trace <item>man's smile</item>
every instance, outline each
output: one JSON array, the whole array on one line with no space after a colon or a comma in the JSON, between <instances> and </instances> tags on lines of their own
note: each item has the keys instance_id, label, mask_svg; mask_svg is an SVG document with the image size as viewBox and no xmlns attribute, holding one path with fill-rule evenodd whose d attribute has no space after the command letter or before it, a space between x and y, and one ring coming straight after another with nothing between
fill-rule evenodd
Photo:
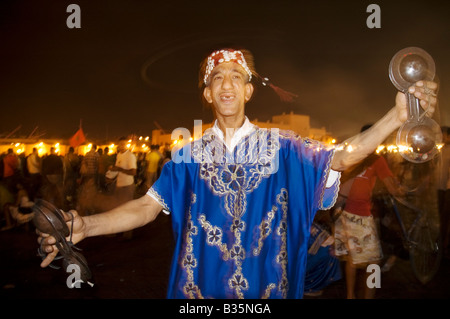
<instances>
[{"instance_id":1,"label":"man's smile","mask_svg":"<svg viewBox=\"0 0 450 319\"><path fill-rule=\"evenodd\" d=\"M223 102L228 103L234 101L236 97L234 93L221 93L219 96L219 97L222 103Z\"/></svg>"}]
</instances>

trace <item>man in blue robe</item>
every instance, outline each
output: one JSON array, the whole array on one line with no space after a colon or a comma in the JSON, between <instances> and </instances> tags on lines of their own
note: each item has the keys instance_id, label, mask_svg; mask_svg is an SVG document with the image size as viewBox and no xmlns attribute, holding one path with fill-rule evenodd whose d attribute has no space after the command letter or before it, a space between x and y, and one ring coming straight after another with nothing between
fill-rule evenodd
<instances>
[{"instance_id":1,"label":"man in blue robe","mask_svg":"<svg viewBox=\"0 0 450 319\"><path fill-rule=\"evenodd\" d=\"M378 145L407 119L405 95L401 92L397 95L394 107L369 130L349 139L338 148L328 148L320 143L287 131L275 129L262 129L250 123L245 114L245 105L251 99L254 89L252 80L256 75L252 55L246 50L224 49L211 53L201 66L200 77L204 101L212 107L216 120L214 126L199 139L174 152L172 161L165 165L159 179L148 191L147 195L105 213L83 217L74 212L73 243L87 237L126 231L147 224L156 218L161 211L172 215L173 230L176 243L169 282L168 298L301 298L303 294L310 229L317 210L327 209L333 206L338 191L340 172L355 164L373 152ZM432 113L437 102L434 93L438 86L432 82L419 82L410 89ZM40 266L46 267L57 254L54 237L42 234L44 249L48 254Z\"/></svg>"},{"instance_id":2,"label":"man in blue robe","mask_svg":"<svg viewBox=\"0 0 450 319\"><path fill-rule=\"evenodd\" d=\"M184 148L183 153L190 149L191 158L176 157L164 167L162 176L148 192L171 214L176 236L175 257L172 264L168 296L175 298L300 298L302 294L308 238L312 221L317 210L329 208L335 201L339 180L335 178L328 189L326 185L330 170L333 151L314 141L303 139L293 133L258 128L245 119L244 123L233 135L239 137L237 145L230 149L225 143L217 124L199 140Z\"/></svg>"}]
</instances>

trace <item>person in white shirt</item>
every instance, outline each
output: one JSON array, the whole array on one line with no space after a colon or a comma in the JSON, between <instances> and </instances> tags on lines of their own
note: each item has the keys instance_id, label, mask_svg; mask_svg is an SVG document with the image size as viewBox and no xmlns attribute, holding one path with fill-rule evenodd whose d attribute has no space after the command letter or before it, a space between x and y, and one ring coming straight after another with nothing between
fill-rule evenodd
<instances>
[{"instance_id":1,"label":"person in white shirt","mask_svg":"<svg viewBox=\"0 0 450 319\"><path fill-rule=\"evenodd\" d=\"M27 157L27 168L29 173L30 179L30 188L29 186L31 198L32 197L36 196L36 195L40 188L42 184L42 177L41 172L42 160L39 156L37 148L33 148L33 152Z\"/></svg>"},{"instance_id":2,"label":"person in white shirt","mask_svg":"<svg viewBox=\"0 0 450 319\"><path fill-rule=\"evenodd\" d=\"M115 196L116 200L118 200L119 204L122 204L133 199L134 195L135 188L134 177L137 171L137 162L136 157L127 147L127 139L123 136L119 141L118 148L118 152L115 165L110 171L117 171L118 173L116 181Z\"/></svg>"},{"instance_id":3,"label":"person in white shirt","mask_svg":"<svg viewBox=\"0 0 450 319\"><path fill-rule=\"evenodd\" d=\"M129 150L127 146L128 142L127 138L121 137L119 140L118 149L118 153L116 157L116 161L114 166L109 170L113 172L117 172L116 183L114 193L115 204L119 206L134 199L135 189L135 184L134 177L137 172L137 160L135 155ZM128 239L132 239L132 229L123 233L124 238Z\"/></svg>"},{"instance_id":4,"label":"person in white shirt","mask_svg":"<svg viewBox=\"0 0 450 319\"><path fill-rule=\"evenodd\" d=\"M32 154L29 155L27 159L27 167L29 174L40 174L41 172L41 160L38 154L38 152L37 148L33 148L33 150Z\"/></svg>"}]
</instances>

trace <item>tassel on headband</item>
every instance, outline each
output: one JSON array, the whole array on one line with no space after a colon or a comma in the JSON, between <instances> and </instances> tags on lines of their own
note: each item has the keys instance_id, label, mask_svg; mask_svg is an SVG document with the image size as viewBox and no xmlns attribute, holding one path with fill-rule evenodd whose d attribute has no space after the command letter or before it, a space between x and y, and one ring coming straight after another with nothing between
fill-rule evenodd
<instances>
[{"instance_id":1,"label":"tassel on headband","mask_svg":"<svg viewBox=\"0 0 450 319\"><path fill-rule=\"evenodd\" d=\"M297 99L298 95L295 94L284 90L272 84L267 77L264 78L260 77L262 85L264 86L268 86L273 89L283 102L293 102L296 97Z\"/></svg>"}]
</instances>

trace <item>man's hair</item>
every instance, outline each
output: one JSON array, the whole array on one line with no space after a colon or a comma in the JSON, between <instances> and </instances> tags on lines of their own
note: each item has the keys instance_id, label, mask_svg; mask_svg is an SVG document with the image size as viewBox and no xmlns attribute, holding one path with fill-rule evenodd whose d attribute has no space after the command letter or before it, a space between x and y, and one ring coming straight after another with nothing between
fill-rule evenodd
<instances>
[{"instance_id":1,"label":"man's hair","mask_svg":"<svg viewBox=\"0 0 450 319\"><path fill-rule=\"evenodd\" d=\"M365 125L361 127L360 132L361 133L367 130L372 127L373 124L369 123L370 124L365 124Z\"/></svg>"}]
</instances>

